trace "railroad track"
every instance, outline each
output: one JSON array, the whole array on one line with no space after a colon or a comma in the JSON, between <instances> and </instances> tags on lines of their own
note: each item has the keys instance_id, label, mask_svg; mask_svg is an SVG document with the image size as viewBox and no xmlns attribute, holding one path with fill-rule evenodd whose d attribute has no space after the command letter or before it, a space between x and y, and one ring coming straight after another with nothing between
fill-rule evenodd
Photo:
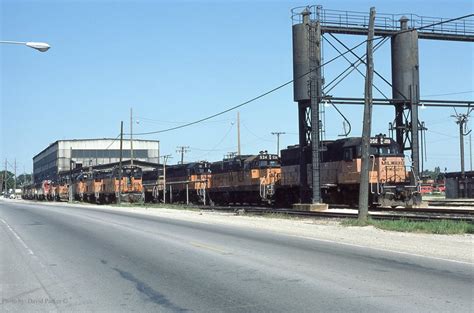
<instances>
[{"instance_id":1,"label":"railroad track","mask_svg":"<svg viewBox=\"0 0 474 313\"><path fill-rule=\"evenodd\" d=\"M372 219L381 220L396 220L405 219L415 221L451 220L460 221L465 221L470 223L474 223L474 215L472 211L468 212L464 210L457 210L456 212L448 211L450 212L436 210L432 211L393 211L393 209L381 212L377 211L369 211L369 214ZM290 216L306 217L311 218L358 218L357 212L306 211L299 211L290 209L262 207L242 206L199 206L200 209L205 210L223 211L232 212L239 214L243 214L247 213L263 215L268 214L282 214Z\"/></svg>"},{"instance_id":2,"label":"railroad track","mask_svg":"<svg viewBox=\"0 0 474 313\"><path fill-rule=\"evenodd\" d=\"M430 201L427 201L430 206L449 207L470 207L474 208L474 201L454 201L434 200L429 200Z\"/></svg>"}]
</instances>

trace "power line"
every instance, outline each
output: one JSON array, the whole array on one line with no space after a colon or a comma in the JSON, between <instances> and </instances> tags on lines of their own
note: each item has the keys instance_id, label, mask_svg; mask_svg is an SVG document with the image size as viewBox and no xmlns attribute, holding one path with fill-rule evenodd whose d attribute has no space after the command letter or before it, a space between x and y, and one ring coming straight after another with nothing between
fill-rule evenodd
<instances>
[{"instance_id":1,"label":"power line","mask_svg":"<svg viewBox=\"0 0 474 313\"><path fill-rule=\"evenodd\" d=\"M426 28L432 27L438 25L439 25L450 22L474 16L474 14L469 14L467 15L455 18L450 19L448 20L442 21L435 23L434 23L420 27L409 30L407 31L420 30ZM404 32L406 32L405 30Z\"/></svg>"},{"instance_id":2,"label":"power line","mask_svg":"<svg viewBox=\"0 0 474 313\"><path fill-rule=\"evenodd\" d=\"M457 136L450 135L443 133L432 130L427 130L428 132L436 134L442 136L450 138L457 138Z\"/></svg>"},{"instance_id":3,"label":"power line","mask_svg":"<svg viewBox=\"0 0 474 313\"><path fill-rule=\"evenodd\" d=\"M138 117L137 115L136 119L142 122L153 124L184 124L189 122L185 121L171 121L159 120L143 117ZM215 123L232 121L234 119L229 119L231 118L227 119L223 119L211 121L207 122L209 123Z\"/></svg>"},{"instance_id":4,"label":"power line","mask_svg":"<svg viewBox=\"0 0 474 313\"><path fill-rule=\"evenodd\" d=\"M349 74L354 70L355 70L365 78L365 74L363 74L358 68L358 64L359 66L362 62L361 58L356 62L351 62L345 55L344 58L350 65L348 69L352 69L348 74ZM328 42L338 53L342 52L331 42L324 36L321 37ZM371 85L385 98L388 99L388 97L374 84ZM384 39L375 45L373 50L376 51L386 40ZM335 84L331 89L331 90L338 85L339 84ZM349 75L345 75L344 78L348 76ZM330 90L329 90L325 93L327 94ZM334 37L331 33L330 35ZM363 58L366 55L364 54ZM342 80L338 81L341 82Z\"/></svg>"},{"instance_id":5,"label":"power line","mask_svg":"<svg viewBox=\"0 0 474 313\"><path fill-rule=\"evenodd\" d=\"M206 151L209 151L203 154L198 156L196 159L200 159L205 156L209 155L211 152L215 152L220 150L221 149L216 149L227 137L233 128L234 124L231 124L228 130L217 144L212 147L212 148ZM194 148L194 150L200 150L195 148Z\"/></svg>"},{"instance_id":6,"label":"power line","mask_svg":"<svg viewBox=\"0 0 474 313\"><path fill-rule=\"evenodd\" d=\"M313 71L332 62L362 45L369 40L365 40L360 43L342 54L335 57L315 68L303 74L295 79L290 80L278 86L263 93L244 102L239 104L220 112L198 120L181 125L173 127L166 129L148 132L138 133L134 135L140 136L160 133L167 132L187 127L213 118L224 114L234 110L255 101L268 95L292 83L296 80L300 79L304 77ZM372 39L375 40L380 39L384 37L379 37Z\"/></svg>"},{"instance_id":7,"label":"power line","mask_svg":"<svg viewBox=\"0 0 474 313\"><path fill-rule=\"evenodd\" d=\"M304 77L310 73L332 62L348 53L351 53L360 46L369 41L368 38L357 45L350 49L341 54L337 56L294 79L288 81L272 89L246 101L220 112L216 113L204 118L177 126L161 130L154 131L148 132L137 133L134 135L140 136L160 133L167 132L183 128L194 125L224 114L241 107L253 102L270 94L292 83L296 80L300 79ZM471 14L463 16L443 21L427 25L398 32L390 37L406 32L409 32L422 29L427 28L462 19L469 17L474 16L474 14ZM376 73L381 79L391 86L392 86L384 77ZM378 36L380 37L375 37L370 40L373 41L385 38L384 36Z\"/></svg>"},{"instance_id":8,"label":"power line","mask_svg":"<svg viewBox=\"0 0 474 313\"><path fill-rule=\"evenodd\" d=\"M256 138L260 139L262 141L272 142L272 140L266 139L262 137L259 136L249 129L247 125L244 123L242 123L242 124L247 131L253 136Z\"/></svg>"},{"instance_id":9,"label":"power line","mask_svg":"<svg viewBox=\"0 0 474 313\"><path fill-rule=\"evenodd\" d=\"M108 150L112 145L120 136L122 134L118 134L116 138L114 139L113 140L104 150Z\"/></svg>"},{"instance_id":10,"label":"power line","mask_svg":"<svg viewBox=\"0 0 474 313\"><path fill-rule=\"evenodd\" d=\"M441 96L454 95L463 94L474 93L474 90L472 90L470 91L456 92L440 94L423 95L422 97L436 97Z\"/></svg>"}]
</instances>

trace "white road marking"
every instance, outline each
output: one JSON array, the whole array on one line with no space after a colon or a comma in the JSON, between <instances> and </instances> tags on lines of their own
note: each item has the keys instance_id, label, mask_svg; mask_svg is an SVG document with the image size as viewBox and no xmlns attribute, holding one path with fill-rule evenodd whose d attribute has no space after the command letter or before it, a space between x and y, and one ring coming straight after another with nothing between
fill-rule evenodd
<instances>
[{"instance_id":1,"label":"white road marking","mask_svg":"<svg viewBox=\"0 0 474 313\"><path fill-rule=\"evenodd\" d=\"M29 255L35 256L34 252L29 248L23 240L12 228L5 220L0 218L0 220L3 224L7 225L6 226L14 236L21 244L27 251Z\"/></svg>"}]
</instances>

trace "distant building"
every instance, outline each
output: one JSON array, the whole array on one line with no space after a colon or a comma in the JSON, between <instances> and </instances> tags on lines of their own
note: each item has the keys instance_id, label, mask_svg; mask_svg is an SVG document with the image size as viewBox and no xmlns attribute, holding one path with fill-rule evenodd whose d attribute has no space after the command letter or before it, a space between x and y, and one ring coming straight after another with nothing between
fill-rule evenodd
<instances>
[{"instance_id":1,"label":"distant building","mask_svg":"<svg viewBox=\"0 0 474 313\"><path fill-rule=\"evenodd\" d=\"M57 176L59 172L71 169L70 164L73 169L117 162L119 162L120 156L120 141L116 139L77 139L73 140L59 140L51 144L35 156L33 158L33 170L34 182L37 183L47 179L54 180ZM146 162L155 163L159 163L159 141L151 140L143 140L133 139L133 159ZM131 157L130 140L124 140L123 145L122 156L123 160L129 160Z\"/></svg>"}]
</instances>

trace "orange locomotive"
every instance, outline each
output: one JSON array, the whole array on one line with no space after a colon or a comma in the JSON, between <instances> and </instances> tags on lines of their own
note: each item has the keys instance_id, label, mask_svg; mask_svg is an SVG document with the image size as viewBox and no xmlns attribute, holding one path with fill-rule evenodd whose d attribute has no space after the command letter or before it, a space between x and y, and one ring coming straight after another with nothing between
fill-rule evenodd
<instances>
[{"instance_id":1,"label":"orange locomotive","mask_svg":"<svg viewBox=\"0 0 474 313\"><path fill-rule=\"evenodd\" d=\"M51 193L52 191L51 200L56 201L68 201L69 197L69 184L67 183L67 179L64 177L60 177L59 180L52 182Z\"/></svg>"},{"instance_id":2,"label":"orange locomotive","mask_svg":"<svg viewBox=\"0 0 474 313\"><path fill-rule=\"evenodd\" d=\"M205 161L174 165L166 167L166 184L168 197L170 202L177 201L181 202L206 203L206 191L210 184L211 177L210 168L210 162ZM161 186L160 191L164 190ZM158 198L160 196L158 192L157 194Z\"/></svg>"},{"instance_id":3,"label":"orange locomotive","mask_svg":"<svg viewBox=\"0 0 474 313\"><path fill-rule=\"evenodd\" d=\"M406 206L415 205L421 203L421 196L419 191L418 180L406 166L404 154L399 152L399 148L395 141L382 135L370 139L369 202L374 205L395 207L399 205ZM320 155L321 162L320 169L321 193L324 203L342 203L354 205L358 203L361 168L361 137L354 137L330 141L322 141L323 150ZM293 146L282 150L282 175L281 186L277 196L278 202L286 205L299 202L301 196L308 198L311 190L301 190L299 185L300 155L299 146ZM309 148L305 152L308 185L311 189L311 152Z\"/></svg>"},{"instance_id":4,"label":"orange locomotive","mask_svg":"<svg viewBox=\"0 0 474 313\"><path fill-rule=\"evenodd\" d=\"M122 170L122 177L120 180L120 172L118 166L112 170L108 171L95 171L82 173L77 176L75 180L75 199L82 201L86 201L100 203L107 203L116 202L118 197L121 196L121 200L127 202L138 202L143 200L142 170L138 167L124 167Z\"/></svg>"},{"instance_id":5,"label":"orange locomotive","mask_svg":"<svg viewBox=\"0 0 474 313\"><path fill-rule=\"evenodd\" d=\"M211 164L211 182L208 190L211 201L220 204L238 203L269 204L273 203L276 187L279 182L281 172L279 159L277 155L269 154L264 150L257 155L241 155L215 162Z\"/></svg>"},{"instance_id":6,"label":"orange locomotive","mask_svg":"<svg viewBox=\"0 0 474 313\"><path fill-rule=\"evenodd\" d=\"M112 171L106 172L102 172L101 179L101 185L98 191L98 202L104 202L108 203L117 201L118 197L121 197L121 201L130 202L139 202L144 200L144 191L142 177L142 169L138 167L124 167L121 175L120 170L117 166Z\"/></svg>"},{"instance_id":7,"label":"orange locomotive","mask_svg":"<svg viewBox=\"0 0 474 313\"><path fill-rule=\"evenodd\" d=\"M68 201L69 199L69 185L66 180L62 179L59 183L58 185L57 192L56 196L58 201Z\"/></svg>"},{"instance_id":8,"label":"orange locomotive","mask_svg":"<svg viewBox=\"0 0 474 313\"><path fill-rule=\"evenodd\" d=\"M97 171L92 171L94 172L89 172L87 178L83 181L84 185L83 195L82 199L89 202L99 202L100 192L102 181L101 173Z\"/></svg>"},{"instance_id":9,"label":"orange locomotive","mask_svg":"<svg viewBox=\"0 0 474 313\"><path fill-rule=\"evenodd\" d=\"M85 173L81 173L77 176L76 176L74 184L74 193L75 199L79 201L83 201L86 200L86 190L87 180L89 179L90 173L86 172Z\"/></svg>"}]
</instances>

